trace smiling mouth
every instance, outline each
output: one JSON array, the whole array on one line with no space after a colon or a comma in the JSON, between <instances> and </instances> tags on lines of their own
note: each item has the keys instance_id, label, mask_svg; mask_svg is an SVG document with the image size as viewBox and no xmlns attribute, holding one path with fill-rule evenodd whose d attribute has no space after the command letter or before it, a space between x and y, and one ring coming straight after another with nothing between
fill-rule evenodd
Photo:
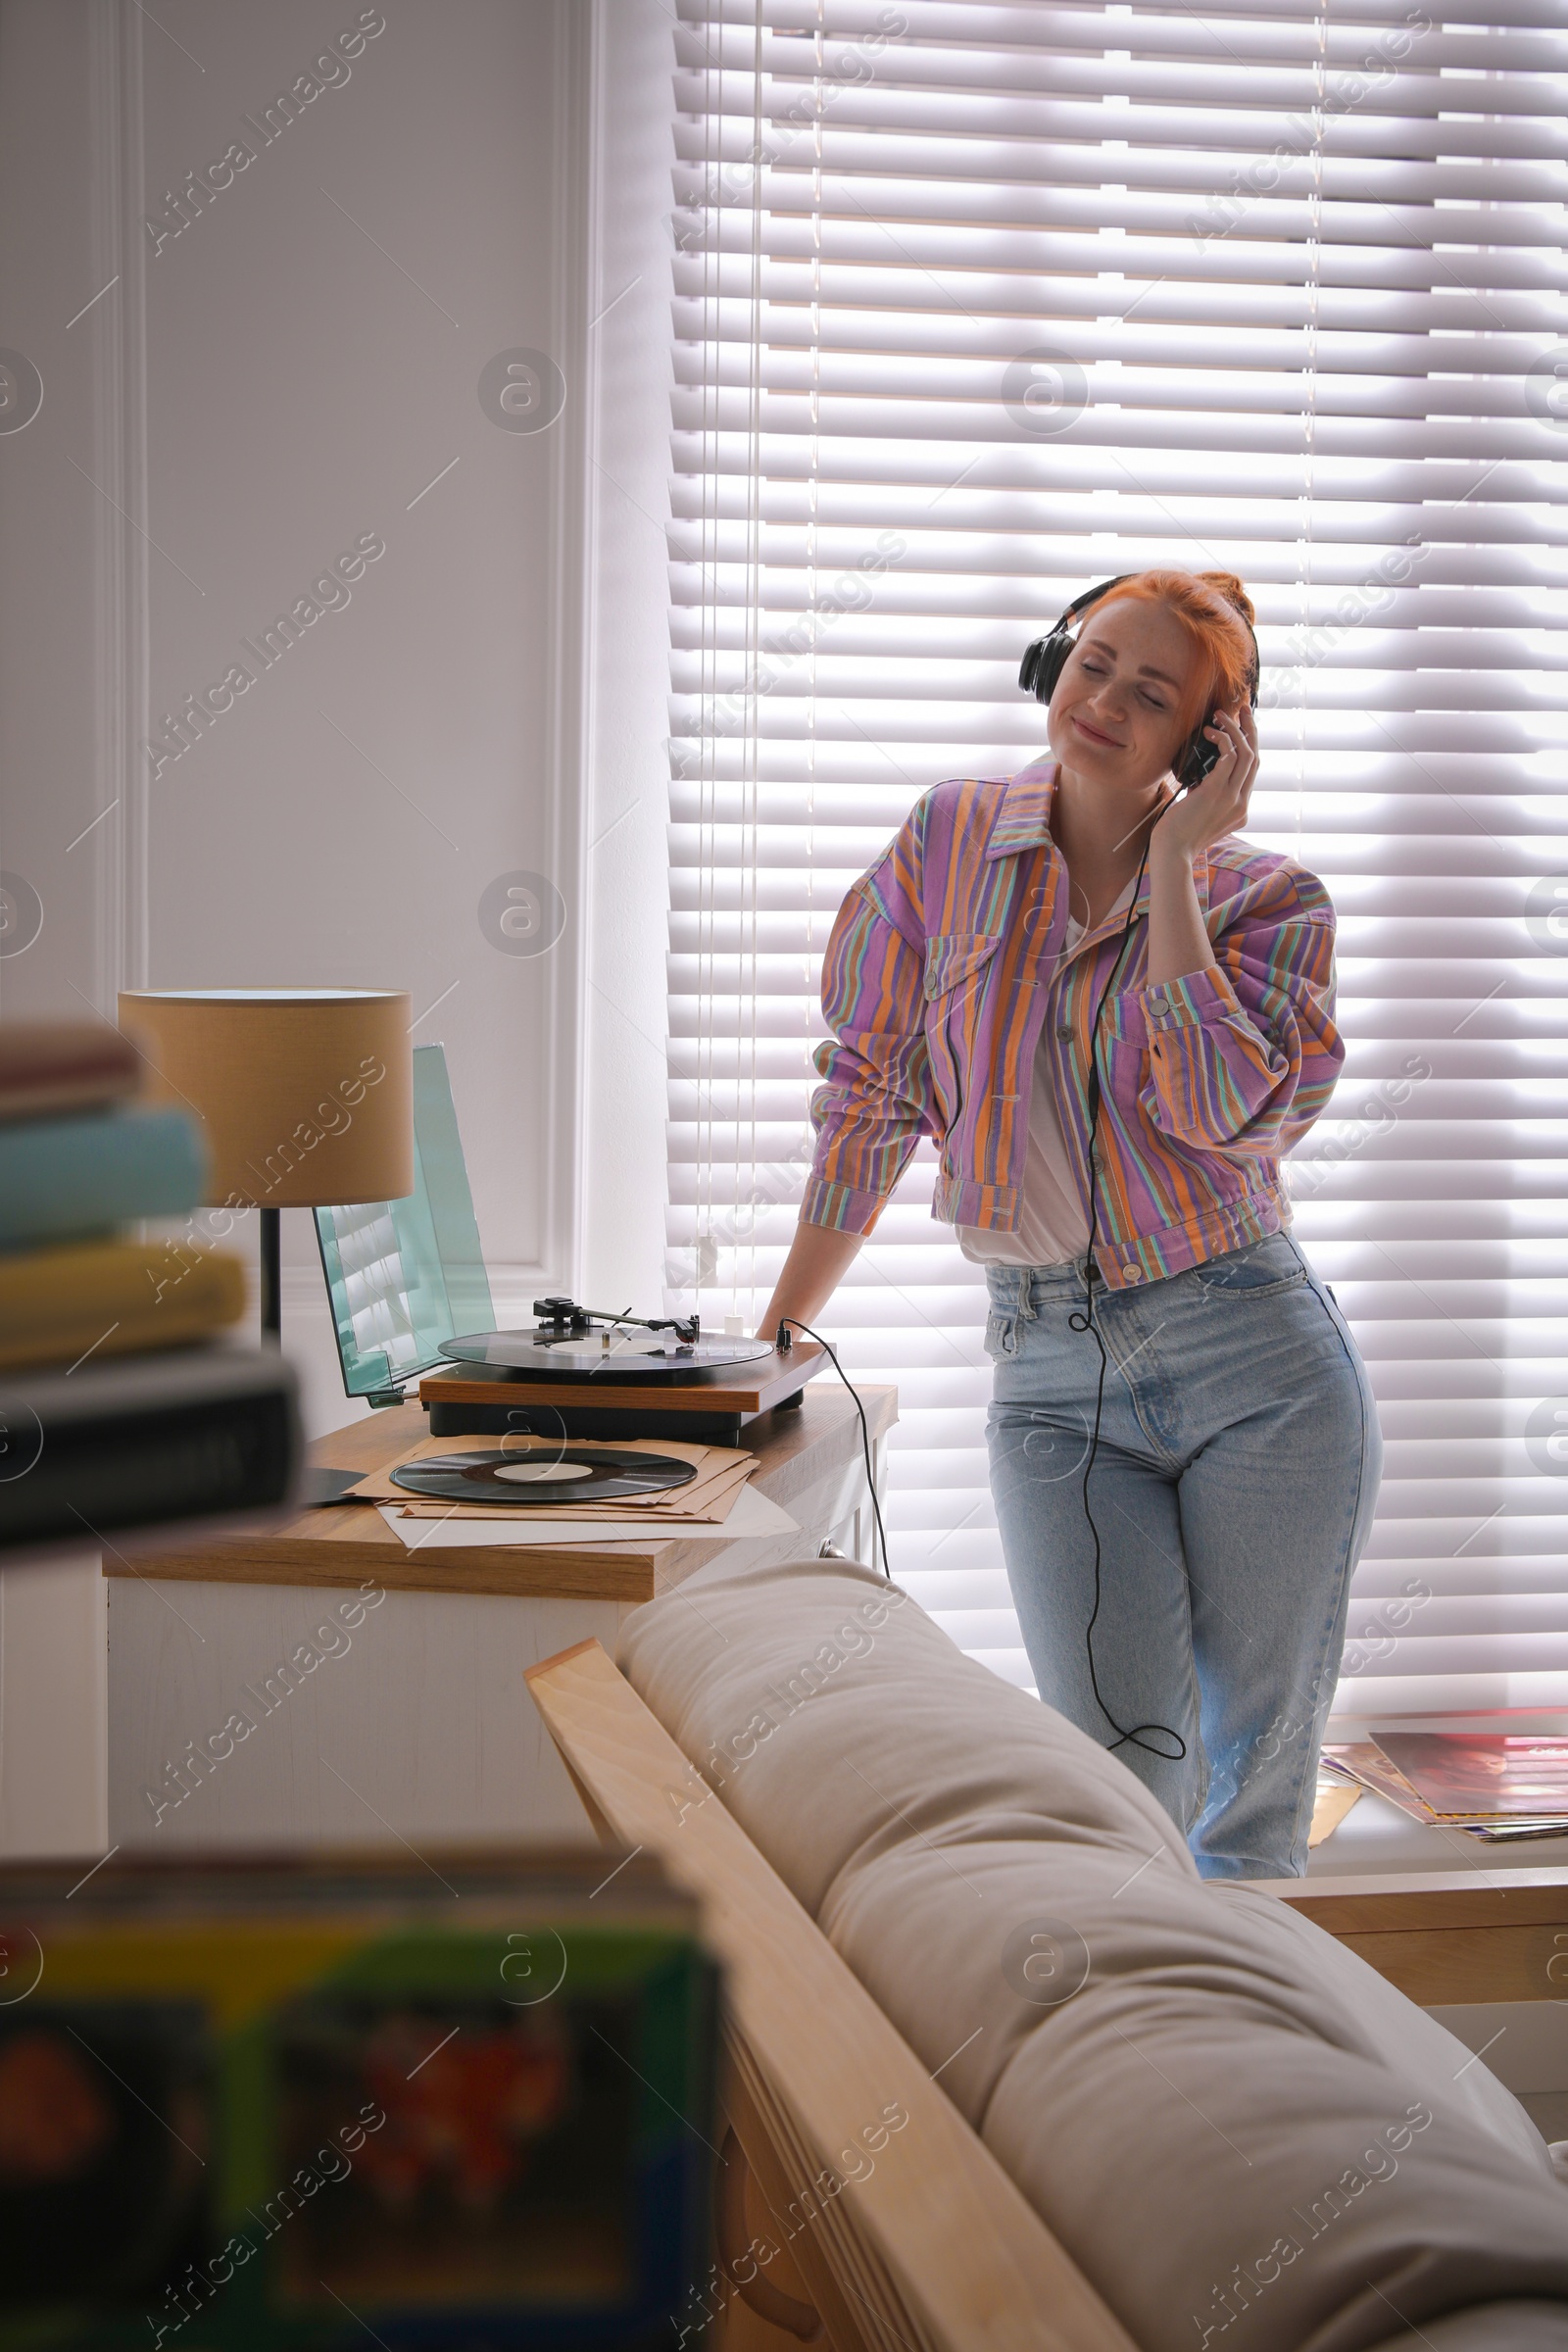
<instances>
[{"instance_id":1,"label":"smiling mouth","mask_svg":"<svg viewBox=\"0 0 1568 2352\"><path fill-rule=\"evenodd\" d=\"M1094 728L1080 718L1074 716L1072 724L1091 741L1111 748L1122 748L1116 739L1110 737Z\"/></svg>"}]
</instances>

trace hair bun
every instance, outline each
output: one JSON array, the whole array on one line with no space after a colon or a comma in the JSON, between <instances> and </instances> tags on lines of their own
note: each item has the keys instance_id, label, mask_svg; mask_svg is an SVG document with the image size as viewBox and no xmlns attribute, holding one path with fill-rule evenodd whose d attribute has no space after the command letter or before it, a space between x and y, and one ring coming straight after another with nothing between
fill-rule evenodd
<instances>
[{"instance_id":1,"label":"hair bun","mask_svg":"<svg viewBox=\"0 0 1568 2352\"><path fill-rule=\"evenodd\" d=\"M1196 575L1215 589L1225 602L1242 614L1250 627L1255 619L1254 607L1243 581L1230 571L1210 570Z\"/></svg>"}]
</instances>

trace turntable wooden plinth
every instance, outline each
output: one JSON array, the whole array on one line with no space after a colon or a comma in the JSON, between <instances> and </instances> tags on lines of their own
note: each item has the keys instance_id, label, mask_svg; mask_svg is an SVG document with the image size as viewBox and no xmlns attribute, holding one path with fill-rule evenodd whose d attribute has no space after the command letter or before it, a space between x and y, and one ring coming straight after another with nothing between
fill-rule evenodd
<instances>
[{"instance_id":1,"label":"turntable wooden plinth","mask_svg":"<svg viewBox=\"0 0 1568 2352\"><path fill-rule=\"evenodd\" d=\"M593 1377L553 1380L459 1364L421 1378L417 1392L433 1437L515 1433L604 1439L663 1436L718 1444L737 1445L745 1425L760 1414L798 1404L805 1384L829 1362L824 1349L812 1343L800 1343L785 1356L774 1354L753 1363L706 1371L678 1381L599 1380Z\"/></svg>"}]
</instances>

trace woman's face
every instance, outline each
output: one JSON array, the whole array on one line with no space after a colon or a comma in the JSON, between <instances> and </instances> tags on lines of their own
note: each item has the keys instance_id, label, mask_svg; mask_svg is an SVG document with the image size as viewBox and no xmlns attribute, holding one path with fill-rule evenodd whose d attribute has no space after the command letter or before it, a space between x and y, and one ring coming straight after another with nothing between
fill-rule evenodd
<instances>
[{"instance_id":1,"label":"woman's face","mask_svg":"<svg viewBox=\"0 0 1568 2352\"><path fill-rule=\"evenodd\" d=\"M1124 598L1091 615L1067 660L1049 706L1048 732L1052 752L1063 767L1107 787L1130 792L1146 792L1167 773L1184 738L1179 719L1199 653L1183 626L1163 605Z\"/></svg>"}]
</instances>

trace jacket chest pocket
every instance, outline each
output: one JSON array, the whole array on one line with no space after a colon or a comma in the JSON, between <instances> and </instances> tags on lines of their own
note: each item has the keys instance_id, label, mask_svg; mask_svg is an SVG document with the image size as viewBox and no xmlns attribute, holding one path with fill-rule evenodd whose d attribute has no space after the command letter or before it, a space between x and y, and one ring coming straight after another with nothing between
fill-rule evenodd
<instances>
[{"instance_id":1,"label":"jacket chest pocket","mask_svg":"<svg viewBox=\"0 0 1568 2352\"><path fill-rule=\"evenodd\" d=\"M1097 1056L1103 1084L1124 1112L1140 1101L1149 1083L1151 1055L1150 1039L1144 1013L1132 992L1143 984L1136 973L1105 1006L1098 1026Z\"/></svg>"},{"instance_id":2,"label":"jacket chest pocket","mask_svg":"<svg viewBox=\"0 0 1568 2352\"><path fill-rule=\"evenodd\" d=\"M923 986L926 1006L925 1021L935 1092L949 1128L956 1122L967 1093L967 1073L972 1065L989 965L1002 942L1002 934L952 933L934 936L927 940Z\"/></svg>"}]
</instances>

